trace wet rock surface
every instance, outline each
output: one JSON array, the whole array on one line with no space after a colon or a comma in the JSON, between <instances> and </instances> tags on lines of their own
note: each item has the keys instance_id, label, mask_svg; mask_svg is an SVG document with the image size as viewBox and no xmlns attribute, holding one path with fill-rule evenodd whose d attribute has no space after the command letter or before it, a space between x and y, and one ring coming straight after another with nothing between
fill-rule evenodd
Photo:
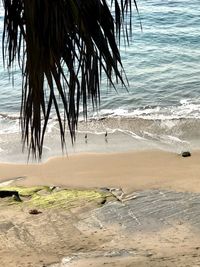
<instances>
[{"instance_id":1,"label":"wet rock surface","mask_svg":"<svg viewBox=\"0 0 200 267\"><path fill-rule=\"evenodd\" d=\"M87 259L91 259L91 262L100 257L105 259L104 262L110 266L114 266L105 258L116 258L116 262L119 257L127 259L133 263L129 266L138 266L133 264L138 256L145 258L147 262L145 266L172 266L187 266L181 263L183 258L188 256L183 252L188 243L187 242L194 237L200 237L200 194L196 193L179 192L155 190L149 190L141 192L136 192L130 195L121 194L120 201L106 203L103 207L96 209L82 215L82 219L75 226L82 232L89 232L91 233L107 231L114 229L112 242L107 247L103 247L102 251L81 254L77 253L73 254L71 258L69 257L64 258L59 265L50 265L53 267L60 266L64 267L71 266L76 266L80 260ZM145 245L144 235L149 235L147 240L153 240L161 244L159 249L166 246L166 251L169 246L171 254L180 242L183 249L180 255L175 251L176 256L165 257L159 256L159 252L154 248L152 248L152 244ZM195 252L196 248L194 248L191 253L193 253L191 264L200 263L199 257L199 253ZM185 230L184 225L189 225L190 230ZM112 250L113 255L109 254ZM149 262L151 258L152 264Z\"/></svg>"},{"instance_id":2,"label":"wet rock surface","mask_svg":"<svg viewBox=\"0 0 200 267\"><path fill-rule=\"evenodd\" d=\"M120 201L112 202L108 203L102 207L92 211L86 215L85 213L86 218L80 222L80 225L88 225L98 227L97 221L100 228L108 226L110 224L116 224L124 230L128 231L133 230L135 231L140 230L156 229L164 227L167 225L173 224L174 220L180 223L186 222L200 230L200 194L196 193L166 191L154 190L147 190L149 191L138 192L124 198Z\"/></svg>"}]
</instances>

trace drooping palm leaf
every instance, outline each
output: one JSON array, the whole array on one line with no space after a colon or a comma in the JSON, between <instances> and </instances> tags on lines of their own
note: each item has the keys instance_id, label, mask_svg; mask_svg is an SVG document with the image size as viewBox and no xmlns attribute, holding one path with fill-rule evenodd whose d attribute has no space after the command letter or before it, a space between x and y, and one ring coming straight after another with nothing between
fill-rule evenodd
<instances>
[{"instance_id":1,"label":"drooping palm leaf","mask_svg":"<svg viewBox=\"0 0 200 267\"><path fill-rule=\"evenodd\" d=\"M17 59L21 68L23 81L21 111L22 141L33 155L41 157L45 132L51 111L54 106L60 127L61 143L63 147L65 143L65 119L71 134L72 141L75 141L75 132L77 128L80 103L83 103L83 108L84 116L87 117L87 107L88 99L90 99L95 107L100 99L100 78L102 71L104 71L110 83L114 85L115 79L125 85L123 73L123 69L116 39L119 38L122 30L126 33L128 39L128 33L125 21L125 17L132 7L137 2L130 0L112 0L110 7L106 0L7 0L3 0L5 11L3 39L3 52L4 62L10 68ZM64 116L62 116L59 108L58 97L60 97L64 108Z\"/></svg>"}]
</instances>

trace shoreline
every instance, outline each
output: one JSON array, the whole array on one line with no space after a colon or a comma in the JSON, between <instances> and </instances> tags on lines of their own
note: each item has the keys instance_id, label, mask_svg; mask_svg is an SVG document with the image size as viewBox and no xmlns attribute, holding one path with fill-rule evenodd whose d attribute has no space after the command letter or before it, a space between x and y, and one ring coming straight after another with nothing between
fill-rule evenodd
<instances>
[{"instance_id":1,"label":"shoreline","mask_svg":"<svg viewBox=\"0 0 200 267\"><path fill-rule=\"evenodd\" d=\"M147 150L145 151L139 151L112 153L82 153L69 155L66 157L54 157L43 163L26 164L0 163L0 182L4 182L10 179L14 179L14 185L30 186L39 185L58 186L80 188L94 188L109 187L122 188L125 193L147 189L170 189L180 191L200 192L200 151L193 151L191 157L183 158L179 154L157 150Z\"/></svg>"},{"instance_id":2,"label":"shoreline","mask_svg":"<svg viewBox=\"0 0 200 267\"><path fill-rule=\"evenodd\" d=\"M137 151L156 150L160 150L178 153L187 150L192 151L196 149L200 149L200 143L198 133L198 129L200 129L200 124L195 121L190 122L179 120L174 122L173 120L149 120L133 118L116 117L112 118L105 118L101 120L94 120L82 123L80 122L76 137L76 142L72 145L70 136L68 132L66 132L66 148L62 151L60 143L60 136L57 126L53 123L47 132L44 141L42 163L53 157L59 157L63 155L67 155L83 153L123 153L129 150ZM22 151L21 132L11 133L0 133L1 144L0 149L0 162L9 162L26 164L28 159L28 153L26 147L23 154ZM195 134L191 129L195 128ZM30 154L30 162L32 162L32 158Z\"/></svg>"}]
</instances>

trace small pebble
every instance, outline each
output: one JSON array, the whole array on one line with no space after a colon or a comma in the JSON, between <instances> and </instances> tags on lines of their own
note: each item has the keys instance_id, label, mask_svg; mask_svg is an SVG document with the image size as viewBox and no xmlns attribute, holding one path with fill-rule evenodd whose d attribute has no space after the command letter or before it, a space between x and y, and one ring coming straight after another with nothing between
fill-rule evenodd
<instances>
[{"instance_id":1,"label":"small pebble","mask_svg":"<svg viewBox=\"0 0 200 267\"><path fill-rule=\"evenodd\" d=\"M22 201L19 196L15 195L13 195L12 198L13 200L18 202L22 202Z\"/></svg>"},{"instance_id":2,"label":"small pebble","mask_svg":"<svg viewBox=\"0 0 200 267\"><path fill-rule=\"evenodd\" d=\"M43 212L36 210L38 209L33 209L29 211L29 214L36 215L41 213Z\"/></svg>"}]
</instances>

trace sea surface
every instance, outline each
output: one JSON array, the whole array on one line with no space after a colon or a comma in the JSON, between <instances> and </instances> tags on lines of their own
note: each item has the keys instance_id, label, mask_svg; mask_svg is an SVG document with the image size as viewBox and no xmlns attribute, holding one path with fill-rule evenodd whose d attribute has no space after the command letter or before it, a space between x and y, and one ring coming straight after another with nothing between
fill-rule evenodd
<instances>
[{"instance_id":1,"label":"sea surface","mask_svg":"<svg viewBox=\"0 0 200 267\"><path fill-rule=\"evenodd\" d=\"M106 80L101 83L101 105L98 111L89 110L89 116L87 124L83 123L81 113L76 145L72 147L68 137L67 152L99 151L106 152L143 149L162 149L179 153L184 150L200 149L200 9L199 0L188 1L184 0L147 0L137 0L140 16L133 10L133 30L132 39L129 47L121 44L121 53L124 67L129 83L128 91L120 85L116 85L117 91L107 87ZM26 161L28 155L21 152L21 139L19 123L19 115L21 96L21 75L17 66L14 72L14 86L9 78L7 70L3 68L2 56L0 53L0 161ZM45 158L61 154L58 126L54 114L52 114L47 133L44 154ZM0 39L2 38L3 20L3 7L0 5ZM104 137L107 130L108 137ZM87 132L87 139L84 137ZM142 31L140 26L142 22Z\"/></svg>"}]
</instances>

